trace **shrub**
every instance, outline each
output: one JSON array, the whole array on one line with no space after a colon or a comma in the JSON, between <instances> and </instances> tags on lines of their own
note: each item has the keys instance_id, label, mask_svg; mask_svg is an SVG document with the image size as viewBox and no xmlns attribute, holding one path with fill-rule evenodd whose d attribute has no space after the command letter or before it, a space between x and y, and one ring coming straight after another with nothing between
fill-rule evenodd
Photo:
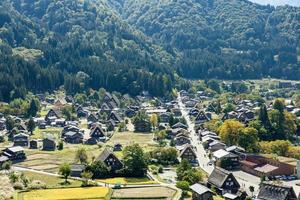
<instances>
[{"instance_id":1,"label":"shrub","mask_svg":"<svg viewBox=\"0 0 300 200\"><path fill-rule=\"evenodd\" d=\"M28 187L30 189L46 189L46 184L43 182L39 180L35 180L31 182Z\"/></svg>"},{"instance_id":2,"label":"shrub","mask_svg":"<svg viewBox=\"0 0 300 200\"><path fill-rule=\"evenodd\" d=\"M15 182L13 186L15 188L13 189L19 190L23 190L24 188L24 184L20 182Z\"/></svg>"},{"instance_id":3,"label":"shrub","mask_svg":"<svg viewBox=\"0 0 300 200\"><path fill-rule=\"evenodd\" d=\"M163 167L161 166L159 166L158 171L158 173L163 173Z\"/></svg>"}]
</instances>

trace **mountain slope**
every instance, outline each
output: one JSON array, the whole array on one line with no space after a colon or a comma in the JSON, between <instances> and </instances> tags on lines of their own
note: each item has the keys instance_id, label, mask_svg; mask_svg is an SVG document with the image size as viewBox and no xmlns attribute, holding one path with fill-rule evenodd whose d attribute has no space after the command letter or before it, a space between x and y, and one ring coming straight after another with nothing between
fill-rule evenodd
<instances>
[{"instance_id":1,"label":"mountain slope","mask_svg":"<svg viewBox=\"0 0 300 200\"><path fill-rule=\"evenodd\" d=\"M258 78L269 75L280 78L288 77L286 78L297 79L300 74L299 65L295 59L299 53L300 42L299 23L300 8L296 8L288 6L275 8L268 6L263 6L244 0L157 0L150 1L143 0L109 0L110 4L117 10L124 19L158 43L162 44L171 54L174 49L178 49L182 54L182 58L177 64L178 73L186 77L193 78L209 78L213 77L234 79L249 78ZM275 58L280 57L279 63Z\"/></svg>"},{"instance_id":2,"label":"mountain slope","mask_svg":"<svg viewBox=\"0 0 300 200\"><path fill-rule=\"evenodd\" d=\"M173 58L159 46L152 44L151 40L138 31L133 29L117 15L104 3L100 1L91 1L67 0L63 1L53 0L27 1L17 0L1 1L0 14L1 12L0 31L1 43L4 49L0 56L9 56L13 61L18 59L28 65L32 80L40 80L39 84L30 83L22 78L17 81L12 64L5 65L6 74L12 82L6 91L11 91L7 94L14 93L21 86L35 92L51 91L63 83L69 92L77 92L91 87L96 89L102 87L123 92L128 92L136 94L143 90L149 90L156 95L161 95L171 87L166 85L160 92L156 88L163 78L164 73L167 77L167 82L171 82L169 66ZM76 73L81 70L88 75L88 81L83 84L77 80ZM42 78L42 72L33 72L35 67L39 71L47 70L49 74L56 73L61 75ZM23 95L19 94L0 98L6 100ZM33 58L29 58L33 52L40 55ZM24 72L20 72L20 77L24 76Z\"/></svg>"},{"instance_id":3,"label":"mountain slope","mask_svg":"<svg viewBox=\"0 0 300 200\"><path fill-rule=\"evenodd\" d=\"M300 75L299 57L300 53L300 8L288 6L279 7L263 6L244 0L66 0L2 0L0 4L0 69L0 100L8 101L13 98L23 97L27 91L39 92L52 91L63 84L68 93L86 91L90 88L97 89L101 87L135 95L144 90L149 90L151 94L161 96L166 94L176 83L175 77L194 78L246 79L270 76L278 78L299 79Z\"/></svg>"}]
</instances>

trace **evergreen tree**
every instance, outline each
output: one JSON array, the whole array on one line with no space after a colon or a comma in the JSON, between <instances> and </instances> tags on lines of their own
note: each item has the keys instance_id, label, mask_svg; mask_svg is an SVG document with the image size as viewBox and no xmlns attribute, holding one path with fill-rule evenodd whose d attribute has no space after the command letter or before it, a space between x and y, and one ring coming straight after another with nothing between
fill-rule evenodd
<instances>
[{"instance_id":1,"label":"evergreen tree","mask_svg":"<svg viewBox=\"0 0 300 200\"><path fill-rule=\"evenodd\" d=\"M36 127L36 125L32 117L31 117L28 122L27 127L28 131L32 134Z\"/></svg>"},{"instance_id":2,"label":"evergreen tree","mask_svg":"<svg viewBox=\"0 0 300 200\"><path fill-rule=\"evenodd\" d=\"M38 111L39 111L39 101L36 99L32 99L30 102L29 107L27 112L28 116L33 117L35 117L36 116Z\"/></svg>"},{"instance_id":3,"label":"evergreen tree","mask_svg":"<svg viewBox=\"0 0 300 200\"><path fill-rule=\"evenodd\" d=\"M259 113L259 119L264 127L268 130L272 129L271 128L271 125L268 114L266 105L264 104L262 105L261 105Z\"/></svg>"}]
</instances>

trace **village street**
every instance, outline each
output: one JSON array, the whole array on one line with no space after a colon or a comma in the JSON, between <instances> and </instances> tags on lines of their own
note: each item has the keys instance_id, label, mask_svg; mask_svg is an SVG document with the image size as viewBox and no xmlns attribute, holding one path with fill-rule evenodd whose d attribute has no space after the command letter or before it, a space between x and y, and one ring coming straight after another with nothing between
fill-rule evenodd
<instances>
[{"instance_id":1,"label":"village street","mask_svg":"<svg viewBox=\"0 0 300 200\"><path fill-rule=\"evenodd\" d=\"M195 150L197 154L197 157L199 165L203 170L209 174L213 171L214 167L213 165L209 165L210 160L207 153L206 152L200 141L198 136L196 135L194 127L194 123L193 123L188 115L188 111L185 107L181 99L180 94L178 97L178 101L179 107L182 113L182 114L186 121L188 126L188 131L190 132L191 144L196 148ZM241 186L241 188L245 190L248 194L251 194L249 190L250 185L255 187L255 193L257 192L259 188L260 178L244 172L242 171L234 171L236 172L232 172L238 181Z\"/></svg>"}]
</instances>

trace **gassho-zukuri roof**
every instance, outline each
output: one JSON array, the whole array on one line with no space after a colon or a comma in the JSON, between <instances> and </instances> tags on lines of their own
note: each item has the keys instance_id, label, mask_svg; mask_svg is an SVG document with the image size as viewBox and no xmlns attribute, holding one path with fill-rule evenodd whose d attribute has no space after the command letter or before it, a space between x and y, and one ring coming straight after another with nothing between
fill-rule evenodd
<instances>
[{"instance_id":1,"label":"gassho-zukuri roof","mask_svg":"<svg viewBox=\"0 0 300 200\"><path fill-rule=\"evenodd\" d=\"M262 186L261 186L258 194L256 200L297 200L297 197L292 187L290 186L277 185L269 183L263 183Z\"/></svg>"},{"instance_id":2,"label":"gassho-zukuri roof","mask_svg":"<svg viewBox=\"0 0 300 200\"><path fill-rule=\"evenodd\" d=\"M209 177L208 180L208 182L216 186L217 187L221 188L224 184L224 183L228 177L229 176L233 174L228 171L224 169L217 167L215 167L213 171ZM233 178L235 177L233 176L232 176Z\"/></svg>"},{"instance_id":3,"label":"gassho-zukuri roof","mask_svg":"<svg viewBox=\"0 0 300 200\"><path fill-rule=\"evenodd\" d=\"M198 183L195 184L191 186L190 185L190 189L197 193L197 194L201 195L207 192L211 192L212 194L212 191L208 188Z\"/></svg>"},{"instance_id":4,"label":"gassho-zukuri roof","mask_svg":"<svg viewBox=\"0 0 300 200\"><path fill-rule=\"evenodd\" d=\"M110 155L114 155L116 157L112 151L108 148L105 148L96 160L99 161L100 161L104 162Z\"/></svg>"}]
</instances>

